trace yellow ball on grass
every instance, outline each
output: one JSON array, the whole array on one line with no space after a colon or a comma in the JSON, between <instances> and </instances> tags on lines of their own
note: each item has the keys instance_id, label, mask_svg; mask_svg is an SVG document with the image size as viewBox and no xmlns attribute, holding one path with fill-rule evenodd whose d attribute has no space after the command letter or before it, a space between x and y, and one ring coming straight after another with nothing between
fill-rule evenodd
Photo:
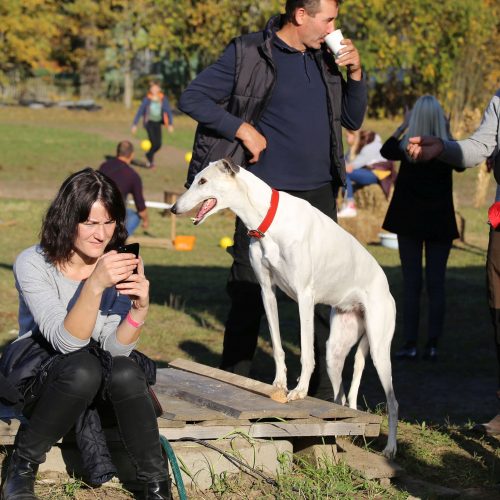
<instances>
[{"instance_id":1,"label":"yellow ball on grass","mask_svg":"<svg viewBox=\"0 0 500 500\"><path fill-rule=\"evenodd\" d=\"M219 246L225 249L231 246L233 246L234 243L231 237L226 236L222 238L221 238L219 242Z\"/></svg>"},{"instance_id":2,"label":"yellow ball on grass","mask_svg":"<svg viewBox=\"0 0 500 500\"><path fill-rule=\"evenodd\" d=\"M151 141L147 140L149 139L145 139L141 141L140 145L142 150L143 150L146 152L148 152L151 148L152 146Z\"/></svg>"}]
</instances>

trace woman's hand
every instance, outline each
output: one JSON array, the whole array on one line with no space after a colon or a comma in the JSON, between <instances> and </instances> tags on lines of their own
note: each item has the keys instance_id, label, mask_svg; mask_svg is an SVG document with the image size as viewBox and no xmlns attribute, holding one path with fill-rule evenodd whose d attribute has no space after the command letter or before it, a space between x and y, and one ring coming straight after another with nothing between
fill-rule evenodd
<instances>
[{"instance_id":1,"label":"woman's hand","mask_svg":"<svg viewBox=\"0 0 500 500\"><path fill-rule=\"evenodd\" d=\"M121 281L129 279L133 272L138 267L140 260L131 253L119 253L113 250L101 256L98 260L96 266L93 271L88 280L91 284L96 292L102 293L105 289L116 285Z\"/></svg>"},{"instance_id":2,"label":"woman's hand","mask_svg":"<svg viewBox=\"0 0 500 500\"><path fill-rule=\"evenodd\" d=\"M141 258L137 268L137 274L133 274L128 278L126 282L118 283L115 288L122 294L129 296L132 301L132 307L128 314L127 319L123 320L117 330L116 334L118 341L125 345L128 345L136 342L140 335L142 325L146 318L149 306L149 282L146 278L144 272L144 266ZM139 325L135 325L128 320L129 316L133 322L139 323Z\"/></svg>"},{"instance_id":3,"label":"woman's hand","mask_svg":"<svg viewBox=\"0 0 500 500\"><path fill-rule=\"evenodd\" d=\"M129 296L132 302L132 308L136 313L134 311L134 317L141 321L143 321L149 307L149 282L145 277L143 261L140 257L136 274L131 274L124 282L116 283L116 288L121 294ZM125 256L129 254L121 254Z\"/></svg>"}]
</instances>

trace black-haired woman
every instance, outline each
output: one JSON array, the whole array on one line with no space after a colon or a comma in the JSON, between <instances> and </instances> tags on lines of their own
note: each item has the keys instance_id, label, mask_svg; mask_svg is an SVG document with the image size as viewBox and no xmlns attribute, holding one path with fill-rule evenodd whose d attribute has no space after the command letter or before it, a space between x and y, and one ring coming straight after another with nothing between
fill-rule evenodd
<instances>
[{"instance_id":1,"label":"black-haired woman","mask_svg":"<svg viewBox=\"0 0 500 500\"><path fill-rule=\"evenodd\" d=\"M131 254L115 251L126 239L124 202L116 185L100 172L87 168L68 177L47 211L42 227L40 244L24 251L15 259L14 274L19 296L19 338L7 347L0 362L0 372L23 396L23 412L26 419L18 431L14 451L2 490L2 500L34 499L34 483L38 467L51 447L74 426L88 475L94 483L103 483L116 473L109 458L97 415L109 412L117 422L122 440L137 471L137 480L144 484L144 497L150 499L171 498L168 474L162 455L154 405L149 395L148 384L154 381L154 365L149 359L133 350L139 338L149 308L149 283L145 276L142 261Z\"/></svg>"}]
</instances>

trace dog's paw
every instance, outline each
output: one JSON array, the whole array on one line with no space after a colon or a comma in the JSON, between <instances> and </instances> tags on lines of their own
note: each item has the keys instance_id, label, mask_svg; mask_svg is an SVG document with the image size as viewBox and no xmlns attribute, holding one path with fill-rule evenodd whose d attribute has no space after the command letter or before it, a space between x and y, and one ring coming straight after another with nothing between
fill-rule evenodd
<instances>
[{"instance_id":1,"label":"dog's paw","mask_svg":"<svg viewBox=\"0 0 500 500\"><path fill-rule=\"evenodd\" d=\"M307 395L307 391L301 390L297 388L295 388L295 389L289 392L287 396L287 400L290 401L299 400L304 399Z\"/></svg>"},{"instance_id":2,"label":"dog's paw","mask_svg":"<svg viewBox=\"0 0 500 500\"><path fill-rule=\"evenodd\" d=\"M287 385L286 377L284 378L278 378L277 376L273 382L273 386L286 392L288 392Z\"/></svg>"},{"instance_id":3,"label":"dog's paw","mask_svg":"<svg viewBox=\"0 0 500 500\"><path fill-rule=\"evenodd\" d=\"M395 446L391 446L387 445L381 454L385 457L390 460L394 459L396 455L397 449L397 447Z\"/></svg>"}]
</instances>

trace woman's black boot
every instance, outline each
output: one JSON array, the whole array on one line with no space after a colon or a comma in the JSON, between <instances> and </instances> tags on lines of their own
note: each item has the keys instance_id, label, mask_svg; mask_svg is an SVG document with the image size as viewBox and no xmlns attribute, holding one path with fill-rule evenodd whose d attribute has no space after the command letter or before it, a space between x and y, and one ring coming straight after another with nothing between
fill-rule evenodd
<instances>
[{"instance_id":1,"label":"woman's black boot","mask_svg":"<svg viewBox=\"0 0 500 500\"><path fill-rule=\"evenodd\" d=\"M15 450L12 455L3 487L1 493L1 500L37 500L34 491L35 480L39 465L19 457Z\"/></svg>"},{"instance_id":2,"label":"woman's black boot","mask_svg":"<svg viewBox=\"0 0 500 500\"><path fill-rule=\"evenodd\" d=\"M145 483L145 493L144 498L147 500L170 500L172 499L170 478L165 480L149 482Z\"/></svg>"}]
</instances>

